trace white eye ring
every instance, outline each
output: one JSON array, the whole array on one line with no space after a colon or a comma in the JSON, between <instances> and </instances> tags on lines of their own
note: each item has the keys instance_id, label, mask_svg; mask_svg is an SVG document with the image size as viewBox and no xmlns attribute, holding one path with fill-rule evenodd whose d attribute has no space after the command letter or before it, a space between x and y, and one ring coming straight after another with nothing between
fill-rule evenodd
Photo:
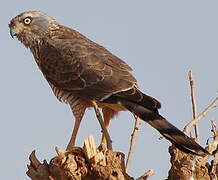
<instances>
[{"instance_id":1,"label":"white eye ring","mask_svg":"<svg viewBox=\"0 0 218 180\"><path fill-rule=\"evenodd\" d=\"M23 20L24 24L29 25L31 23L31 19L28 17Z\"/></svg>"}]
</instances>

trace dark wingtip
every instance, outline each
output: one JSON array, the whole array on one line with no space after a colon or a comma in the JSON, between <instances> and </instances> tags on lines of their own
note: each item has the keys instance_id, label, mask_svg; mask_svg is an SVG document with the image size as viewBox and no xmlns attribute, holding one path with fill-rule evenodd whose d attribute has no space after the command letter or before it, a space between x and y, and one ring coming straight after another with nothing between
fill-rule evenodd
<instances>
[{"instance_id":1,"label":"dark wingtip","mask_svg":"<svg viewBox=\"0 0 218 180\"><path fill-rule=\"evenodd\" d=\"M211 155L207 150L203 148L199 145L199 149L190 149L175 143L174 142L175 147L184 152L190 154L200 156Z\"/></svg>"}]
</instances>

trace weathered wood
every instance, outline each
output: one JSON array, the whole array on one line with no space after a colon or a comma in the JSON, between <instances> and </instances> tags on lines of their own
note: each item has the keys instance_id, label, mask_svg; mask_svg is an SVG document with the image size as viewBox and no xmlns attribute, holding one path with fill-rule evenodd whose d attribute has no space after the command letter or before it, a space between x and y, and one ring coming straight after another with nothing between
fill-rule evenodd
<instances>
[{"instance_id":1,"label":"weathered wood","mask_svg":"<svg viewBox=\"0 0 218 180\"><path fill-rule=\"evenodd\" d=\"M93 137L90 137L85 141L83 149L79 147L75 147L68 151L64 151L57 147L56 151L58 155L51 160L49 164L46 161L42 164L38 161L35 155L35 150L30 156L30 165L28 165L28 169L27 174L32 180L103 180L107 179L112 180L135 180L129 176L125 172L124 158L124 154L118 152L114 152L110 150L99 150L96 146Z\"/></svg>"}]
</instances>

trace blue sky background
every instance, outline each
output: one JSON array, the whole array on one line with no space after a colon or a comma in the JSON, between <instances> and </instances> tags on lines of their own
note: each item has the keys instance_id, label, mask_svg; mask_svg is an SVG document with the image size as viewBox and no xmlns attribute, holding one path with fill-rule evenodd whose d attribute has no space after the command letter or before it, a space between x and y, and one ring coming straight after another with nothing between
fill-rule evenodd
<instances>
[{"instance_id":1,"label":"blue sky background","mask_svg":"<svg viewBox=\"0 0 218 180\"><path fill-rule=\"evenodd\" d=\"M35 10L40 10L55 18L60 23L75 29L94 41L102 45L129 64L134 69L133 74L137 78L140 89L144 92L158 99L162 104L161 114L181 130L192 118L188 72L192 69L196 85L197 110L199 114L217 96L218 82L218 1L188 0L180 1L176 0L154 1L150 0L144 1L117 0L103 1L98 0L86 1L63 1L44 1L40 0L34 1L22 0L18 1L2 1L0 9L0 79L1 85L0 104L1 119L0 133L1 147L0 154L1 158L0 171L0 179L29 179L25 174L27 169L25 164L29 163L28 157L32 150L36 150L37 157L41 160L45 159L49 160L56 155L54 147L58 146L64 149L71 135L74 119L69 107L57 101L50 88L37 67L29 50L25 49L23 45L10 37L8 25L11 18L24 11ZM160 134L144 122L140 125L133 158L129 173L136 178L152 167L156 174L149 179L153 180L166 178L170 167L168 149L169 143L166 139L158 140ZM127 112L121 112L111 123L109 132L113 141L114 150L123 152L127 154L134 121L132 115ZM82 146L85 138L93 134L98 145L101 138L100 127L95 117L94 111L90 109L86 113L81 125L76 144ZM213 109L200 123L200 142L203 147L207 139L212 136L211 131L210 120L218 117L218 109Z\"/></svg>"}]
</instances>

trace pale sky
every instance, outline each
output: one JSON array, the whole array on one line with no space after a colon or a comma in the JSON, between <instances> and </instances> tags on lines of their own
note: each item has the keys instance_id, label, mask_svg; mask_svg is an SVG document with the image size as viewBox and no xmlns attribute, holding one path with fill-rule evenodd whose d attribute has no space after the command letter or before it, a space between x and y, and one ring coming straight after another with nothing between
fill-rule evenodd
<instances>
[{"instance_id":1,"label":"pale sky","mask_svg":"<svg viewBox=\"0 0 218 180\"><path fill-rule=\"evenodd\" d=\"M24 11L37 10L44 12L54 18L61 24L74 28L92 40L103 46L122 59L134 69L133 73L138 81L139 86L142 91L158 99L162 104L161 114L172 123L181 129L192 119L188 71L192 69L196 85L196 97L198 114L208 106L216 96L216 92L218 88L218 10L218 1L186 0L182 1L174 0L157 1L147 0L132 1L128 0L118 0L102 1L98 0L86 1L63 1L45 1L40 0L34 1L22 0L18 1L2 1L0 8L0 35L1 57L0 65L1 99L0 107L1 117L0 135L1 145L0 179L14 179L18 180L29 179L26 175L29 154L35 149L40 162L45 159L49 162L51 158L55 156L55 146L65 149L71 134L74 122L73 116L68 106L57 101L50 88L35 63L31 53L19 41L10 38L8 24L13 17ZM137 139L129 174L134 177L138 177L151 168L155 170L155 175L150 178L151 180L162 179L166 178L170 167L168 148L170 144L166 139L158 140L160 134L148 124L142 122ZM134 123L133 116L127 112L123 112L111 121L109 132L113 141L114 151L121 151L127 155L131 135ZM93 134L98 145L100 143L101 135L100 127L95 117L94 110L90 109L86 113L80 128L76 144L82 146L84 141L89 135ZM203 147L208 137L212 137L210 119L216 119L217 126L218 109L213 109L200 123L200 142Z\"/></svg>"}]
</instances>

